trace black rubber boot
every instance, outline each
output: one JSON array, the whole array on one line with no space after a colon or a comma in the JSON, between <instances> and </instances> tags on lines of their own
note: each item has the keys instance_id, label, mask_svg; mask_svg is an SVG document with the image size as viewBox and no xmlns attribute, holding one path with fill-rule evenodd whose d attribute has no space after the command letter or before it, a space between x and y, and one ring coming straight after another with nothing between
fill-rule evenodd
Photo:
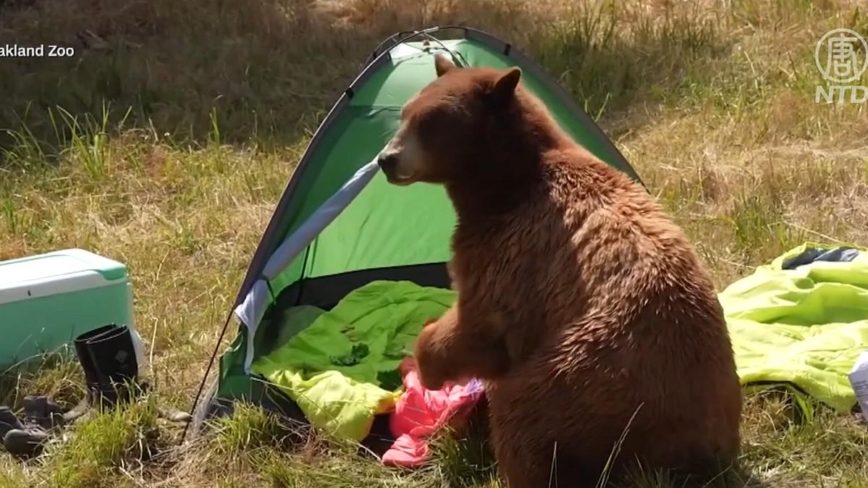
<instances>
[{"instance_id":1,"label":"black rubber boot","mask_svg":"<svg viewBox=\"0 0 868 488\"><path fill-rule=\"evenodd\" d=\"M150 386L139 378L139 367L131 332L128 327L110 324L81 335L74 342L88 385L88 397L73 409L62 416L66 422L71 422L84 415L89 408L112 408L119 403L131 402L148 390ZM189 414L177 410L160 408L158 412L160 417L175 422L188 422L190 418Z\"/></svg>"},{"instance_id":2,"label":"black rubber boot","mask_svg":"<svg viewBox=\"0 0 868 488\"><path fill-rule=\"evenodd\" d=\"M85 345L93 368L96 373L98 380L93 391L98 405L111 408L119 402L130 402L141 393L138 381L138 365L133 340L129 328L115 325L107 328L85 339Z\"/></svg>"},{"instance_id":3,"label":"black rubber boot","mask_svg":"<svg viewBox=\"0 0 868 488\"><path fill-rule=\"evenodd\" d=\"M100 382L101 380L99 372L94 362L90 351L89 342L95 338L119 328L116 324L109 324L90 331L80 335L74 340L74 346L81 366L85 375L87 404L96 405L99 401Z\"/></svg>"}]
</instances>

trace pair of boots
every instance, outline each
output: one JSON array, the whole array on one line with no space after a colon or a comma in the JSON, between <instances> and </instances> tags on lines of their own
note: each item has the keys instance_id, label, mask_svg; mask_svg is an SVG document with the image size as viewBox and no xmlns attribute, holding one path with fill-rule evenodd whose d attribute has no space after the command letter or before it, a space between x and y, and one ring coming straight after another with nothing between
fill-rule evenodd
<instances>
[{"instance_id":1,"label":"pair of boots","mask_svg":"<svg viewBox=\"0 0 868 488\"><path fill-rule=\"evenodd\" d=\"M7 450L13 454L26 457L39 455L45 443L58 428L71 423L91 410L101 410L112 409L119 404L135 402L150 386L139 378L139 354L132 331L128 327L109 324L83 334L74 339L74 348L85 376L86 386L86 395L78 405L65 413L53 402L46 397L26 397L23 401L24 419L19 419L8 407L0 406L0 438ZM185 423L190 421L190 414L176 410L159 408L158 415L162 418L175 422Z\"/></svg>"},{"instance_id":2,"label":"pair of boots","mask_svg":"<svg viewBox=\"0 0 868 488\"><path fill-rule=\"evenodd\" d=\"M139 365L132 335L128 327L109 324L78 336L74 341L74 347L86 379L86 395L78 406L67 412L45 396L27 396L23 400L24 419L19 418L9 407L0 406L0 439L8 452L21 457L37 456L42 450L45 443L58 428L74 421L83 415L91 408L101 410L114 407L118 404L134 401L143 391L145 385L138 380Z\"/></svg>"},{"instance_id":3,"label":"pair of boots","mask_svg":"<svg viewBox=\"0 0 868 488\"><path fill-rule=\"evenodd\" d=\"M37 397L29 396L23 399L24 418L20 419L9 407L0 406L0 440L8 452L20 457L29 457L38 455L41 451L45 442L49 439L51 430L66 423L65 414L60 407L46 397L42 396Z\"/></svg>"}]
</instances>

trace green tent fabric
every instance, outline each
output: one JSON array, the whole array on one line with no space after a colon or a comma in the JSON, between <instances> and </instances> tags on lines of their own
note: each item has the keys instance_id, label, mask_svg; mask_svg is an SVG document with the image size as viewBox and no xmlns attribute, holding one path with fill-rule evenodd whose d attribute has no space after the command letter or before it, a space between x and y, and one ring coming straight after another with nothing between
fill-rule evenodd
<instances>
[{"instance_id":1,"label":"green tent fabric","mask_svg":"<svg viewBox=\"0 0 868 488\"><path fill-rule=\"evenodd\" d=\"M432 56L444 48L468 66L487 66L503 69L515 65L515 61L480 42L450 39L426 48L419 43L406 43L395 47L390 54L391 62L376 70L366 82L353 89L351 97L326 134L328 140L308 150L311 161L298 175L296 194L281 217L293 221L282 230L283 237L290 234L347 180L357 170L379 152L397 127L402 105L436 77ZM358 198L337 217L316 239L309 250L271 281L274 294L300 279L327 276L358 270L446 261L449 257L448 241L455 224L455 217L443 188L433 185L417 185L411 188L395 188L379 173ZM635 177L635 172L619 158L610 141L577 118L571 106L560 101L556 92L544 83L545 76L525 67L522 83L540 97L555 118L566 131L600 157ZM402 238L383 239L384 234ZM412 241L402 236L413 236Z\"/></svg>"},{"instance_id":2,"label":"green tent fabric","mask_svg":"<svg viewBox=\"0 0 868 488\"><path fill-rule=\"evenodd\" d=\"M375 415L389 411L400 393L401 379L398 371L400 362L411 353L410 347L426 321L439 317L455 301L456 293L451 290L419 286L410 282L375 281L352 292L330 311L321 315L284 345L253 363L253 370L266 378L295 400L311 423L335 435L360 442L368 433Z\"/></svg>"},{"instance_id":3,"label":"green tent fabric","mask_svg":"<svg viewBox=\"0 0 868 488\"><path fill-rule=\"evenodd\" d=\"M791 385L840 412L850 411L856 403L856 398L847 376L861 352L868 350L868 254L861 248L850 248L846 260L811 259L827 251L827 256L838 256L837 247L809 242L783 254L768 264L758 267L754 273L731 284L718 295L726 315L736 356L738 371L743 384L766 383ZM797 267L788 264L806 256L807 263Z\"/></svg>"}]
</instances>

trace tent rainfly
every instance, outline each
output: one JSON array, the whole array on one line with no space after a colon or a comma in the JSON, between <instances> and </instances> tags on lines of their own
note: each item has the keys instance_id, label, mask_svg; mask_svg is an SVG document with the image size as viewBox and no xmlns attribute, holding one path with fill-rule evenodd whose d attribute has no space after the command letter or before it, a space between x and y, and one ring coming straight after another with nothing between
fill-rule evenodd
<instances>
[{"instance_id":1,"label":"tent rainfly","mask_svg":"<svg viewBox=\"0 0 868 488\"><path fill-rule=\"evenodd\" d=\"M342 94L316 132L288 184L258 246L234 304L234 314L240 322L236 338L219 359L219 374L200 402L205 382L197 395L193 425L199 425L207 417L230 412L233 402L240 399L286 414L299 414L293 401L251 370L251 363L274 347L275 341L286 340L287 332L280 330L281 317L299 307L312 306L327 311L355 289L376 280L404 280L428 287L449 288L446 264L450 257L450 239L455 223L454 210L443 188L429 184L398 188L388 184L376 165L376 156L397 128L402 105L436 77L433 56L446 51L461 66L516 67L523 69L523 84L541 99L561 126L577 141L608 164L641 183L639 177L603 132L566 92L537 65L510 44L482 31L464 27L436 27L422 31L396 33L381 43L372 54L369 63ZM223 329L224 335L231 320L231 313Z\"/></svg>"}]
</instances>

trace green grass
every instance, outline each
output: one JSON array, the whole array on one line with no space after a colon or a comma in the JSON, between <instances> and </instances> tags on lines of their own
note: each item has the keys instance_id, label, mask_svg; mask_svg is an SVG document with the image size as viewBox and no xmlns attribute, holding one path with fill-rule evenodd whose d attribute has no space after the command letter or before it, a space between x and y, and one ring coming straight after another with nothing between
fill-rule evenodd
<instances>
[{"instance_id":1,"label":"green grass","mask_svg":"<svg viewBox=\"0 0 868 488\"><path fill-rule=\"evenodd\" d=\"M438 440L434 465L411 473L385 469L350 446L315 436L289 450L284 428L256 409L242 408L234 419L219 423L216 432L185 447L176 446L179 429L156 416L154 403L188 409L255 246L310 134L380 40L397 30L448 23L467 23L512 40L564 85L600 123L690 237L721 288L803 241L868 243L868 119L865 105L815 105L814 86L822 81L813 61L814 44L829 28L848 27L868 35L868 18L855 2L789 0L653 1L337 0L256 0L248 2L143 0L45 1L21 7L22 2L0 2L0 40L75 45L75 58L0 61L0 164L0 260L69 247L82 247L128 263L134 287L136 322L147 344L148 375L156 390L145 404L87 420L73 428L74 438L53 446L38 460L22 463L0 455L0 487L360 487L495 487L490 461L473 441ZM784 399L751 394L746 401L743 460L750 474L749 486L868 487L868 429L853 419L817 407L812 418L800 417ZM71 405L82 397L82 376L76 364L47 364L34 375L5 375L0 382L0 401L17 405L28 392L48 393ZM666 480L649 472L635 486L668 487Z\"/></svg>"}]
</instances>

